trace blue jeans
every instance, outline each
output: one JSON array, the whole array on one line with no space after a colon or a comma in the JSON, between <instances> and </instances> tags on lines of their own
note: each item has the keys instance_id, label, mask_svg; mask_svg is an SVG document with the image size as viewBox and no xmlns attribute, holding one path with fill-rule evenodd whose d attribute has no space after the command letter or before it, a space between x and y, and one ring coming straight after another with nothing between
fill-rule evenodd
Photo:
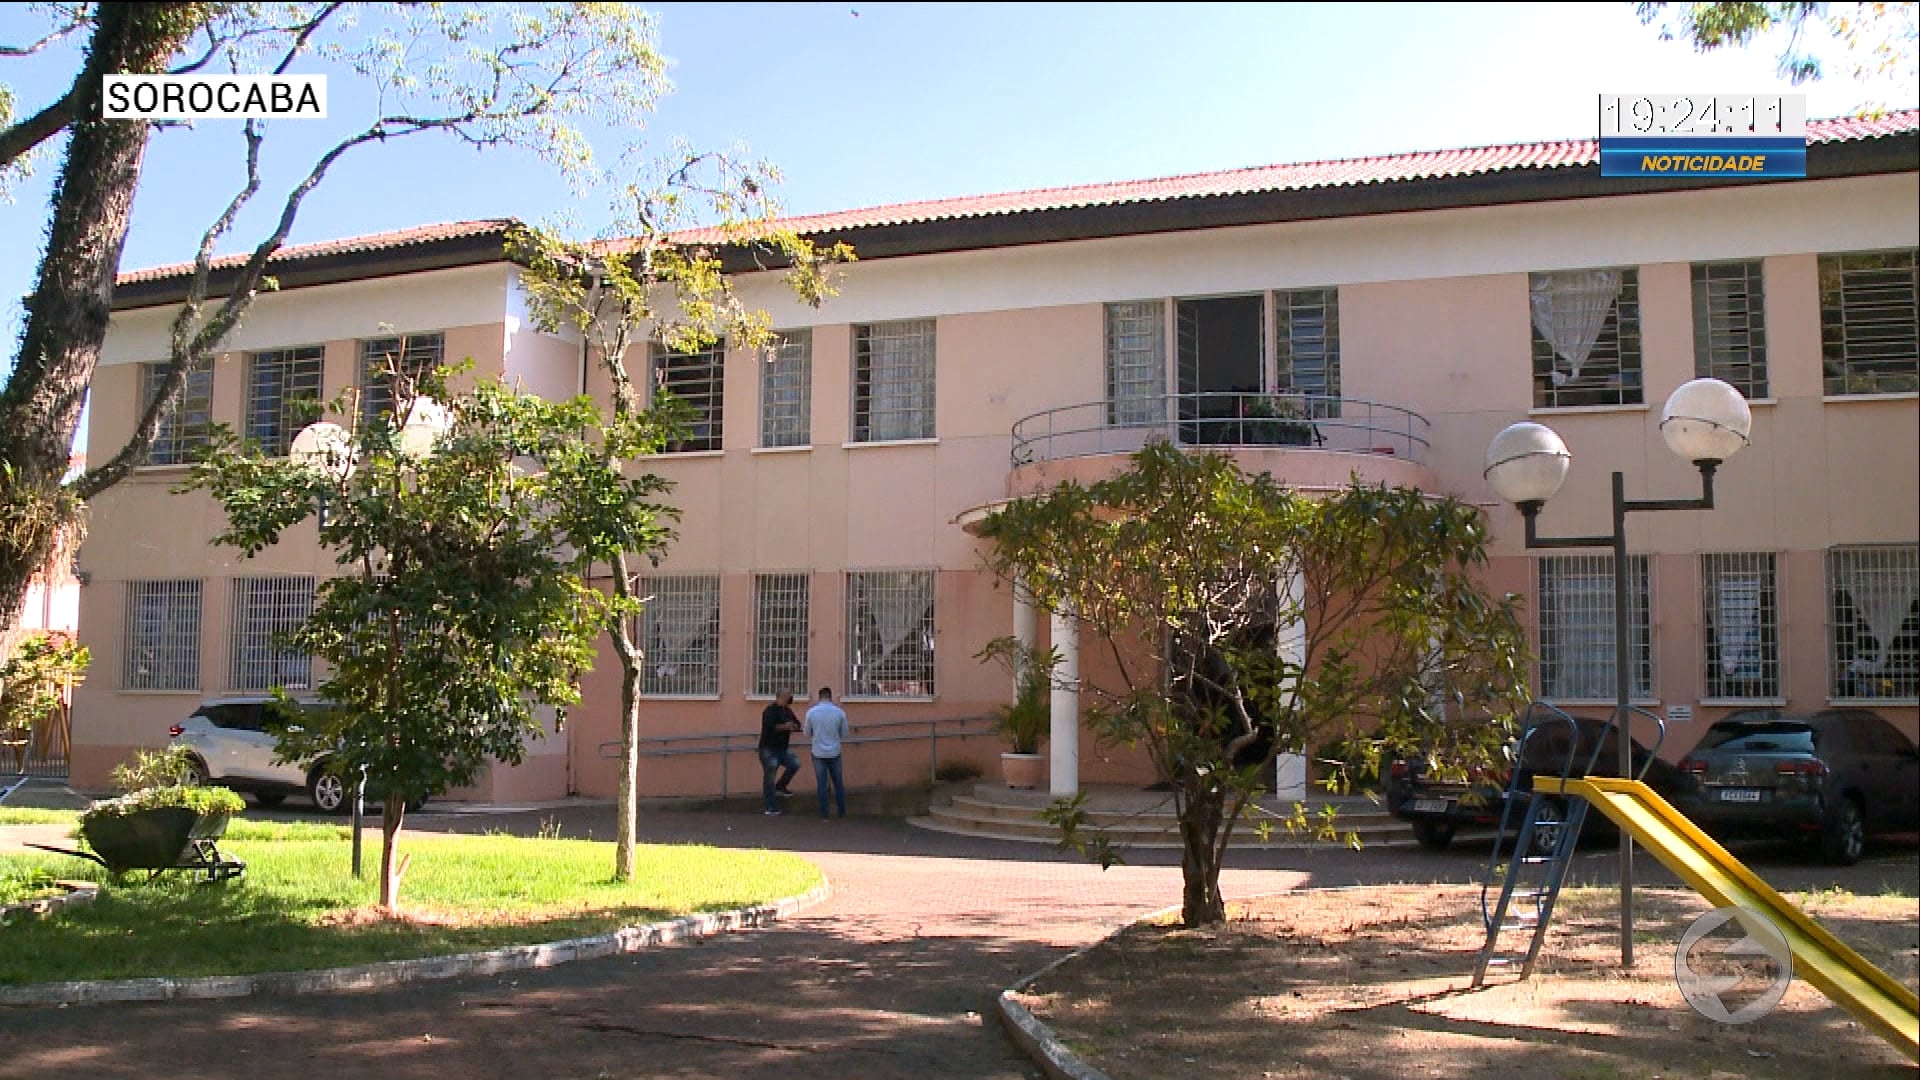
<instances>
[{"instance_id":1,"label":"blue jeans","mask_svg":"<svg viewBox=\"0 0 1920 1080\"><path fill-rule=\"evenodd\" d=\"M763 770L763 801L765 811L777 811L776 787L782 789L787 787L799 769L798 758L790 751L778 751L762 748L757 751ZM776 783L776 771L781 771L785 767Z\"/></svg>"},{"instance_id":2,"label":"blue jeans","mask_svg":"<svg viewBox=\"0 0 1920 1080\"><path fill-rule=\"evenodd\" d=\"M829 817L828 788L831 781L839 816L843 819L846 815L845 789L841 756L824 758L816 756L812 758L815 775L820 814L823 819Z\"/></svg>"}]
</instances>

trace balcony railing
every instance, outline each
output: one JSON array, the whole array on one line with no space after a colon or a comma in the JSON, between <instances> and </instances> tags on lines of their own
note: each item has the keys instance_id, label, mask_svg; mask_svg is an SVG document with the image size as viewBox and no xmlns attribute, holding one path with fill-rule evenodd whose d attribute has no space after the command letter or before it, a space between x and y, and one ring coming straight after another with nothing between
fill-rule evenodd
<instances>
[{"instance_id":1,"label":"balcony railing","mask_svg":"<svg viewBox=\"0 0 1920 1080\"><path fill-rule=\"evenodd\" d=\"M1396 406L1359 399L1303 394L1207 392L1086 402L1037 412L1014 423L1012 438L1012 459L1014 467L1077 457L1135 452L1156 438L1183 446L1236 447L1267 446L1384 455L1424 465L1430 448L1428 420L1418 414Z\"/></svg>"}]
</instances>

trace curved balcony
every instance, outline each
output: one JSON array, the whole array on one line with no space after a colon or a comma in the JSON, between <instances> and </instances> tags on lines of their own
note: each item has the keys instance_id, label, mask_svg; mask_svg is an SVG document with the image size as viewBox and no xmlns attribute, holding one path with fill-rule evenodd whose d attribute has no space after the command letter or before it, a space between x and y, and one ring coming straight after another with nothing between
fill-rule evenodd
<instances>
[{"instance_id":1,"label":"curved balcony","mask_svg":"<svg viewBox=\"0 0 1920 1080\"><path fill-rule=\"evenodd\" d=\"M1089 483L1117 470L1124 458L1154 440L1229 453L1246 471L1265 471L1283 482L1306 489L1342 486L1356 475L1367 481L1431 489L1436 481L1428 465L1430 422L1411 410L1368 400L1317 395L1208 392L1085 402L1037 412L1014 423L1009 496L1030 494L1069 478Z\"/></svg>"}]
</instances>

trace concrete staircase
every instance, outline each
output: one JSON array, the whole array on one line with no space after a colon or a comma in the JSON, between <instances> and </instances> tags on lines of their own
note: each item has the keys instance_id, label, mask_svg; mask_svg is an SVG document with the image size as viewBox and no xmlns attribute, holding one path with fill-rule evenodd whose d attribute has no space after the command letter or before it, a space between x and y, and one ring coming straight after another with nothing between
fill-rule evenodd
<instances>
[{"instance_id":1,"label":"concrete staircase","mask_svg":"<svg viewBox=\"0 0 1920 1080\"><path fill-rule=\"evenodd\" d=\"M1363 849L1414 847L1411 827L1387 814L1383 805L1363 797L1309 797L1306 807L1309 824L1317 827L1324 809L1331 807L1338 840L1321 840L1308 833L1288 833L1281 820L1292 816L1295 803L1267 797L1259 800L1260 813L1235 827L1232 848L1266 850L1309 850L1347 847L1348 833L1357 834ZM1058 843L1060 830L1042 820L1041 812L1054 801L1045 791L1014 790L997 783L982 782L931 809L928 816L908 819L916 827L957 835L1050 844ZM1178 849L1180 842L1171 794L1124 787L1088 786L1087 832L1108 836L1118 845L1140 848ZM1274 823L1269 839L1262 840L1256 828L1261 819Z\"/></svg>"}]
</instances>

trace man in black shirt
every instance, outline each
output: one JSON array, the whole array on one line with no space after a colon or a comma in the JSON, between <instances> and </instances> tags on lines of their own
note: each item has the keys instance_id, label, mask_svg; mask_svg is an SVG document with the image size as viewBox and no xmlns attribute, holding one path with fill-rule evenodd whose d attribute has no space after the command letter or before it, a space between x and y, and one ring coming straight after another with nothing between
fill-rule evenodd
<instances>
[{"instance_id":1,"label":"man in black shirt","mask_svg":"<svg viewBox=\"0 0 1920 1080\"><path fill-rule=\"evenodd\" d=\"M792 694L783 690L763 712L761 731L757 748L763 771L763 791L764 813L769 816L781 814L776 798L791 796L789 785L799 768L798 758L789 750L790 735L802 728L791 708ZM776 771L781 771L776 783Z\"/></svg>"}]
</instances>

